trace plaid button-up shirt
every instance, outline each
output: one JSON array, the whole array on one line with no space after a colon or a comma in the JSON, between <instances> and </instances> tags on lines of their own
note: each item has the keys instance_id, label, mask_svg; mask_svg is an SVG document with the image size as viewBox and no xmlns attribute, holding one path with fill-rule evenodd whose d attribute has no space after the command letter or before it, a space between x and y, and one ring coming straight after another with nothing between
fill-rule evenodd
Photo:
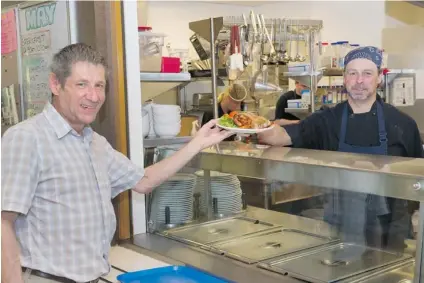
<instances>
[{"instance_id":1,"label":"plaid button-up shirt","mask_svg":"<svg viewBox=\"0 0 424 283\"><path fill-rule=\"evenodd\" d=\"M108 254L116 226L116 219L111 199L123 191L133 187L143 176L143 170L137 167L123 155L112 148L105 138L97 134L89 127L85 128L82 135L77 134L51 104L47 104L42 113L9 129L2 138L1 169L2 211L11 211L20 213L14 225L21 250L21 262L22 266L65 277L79 282L92 280L109 272Z\"/></svg>"}]
</instances>

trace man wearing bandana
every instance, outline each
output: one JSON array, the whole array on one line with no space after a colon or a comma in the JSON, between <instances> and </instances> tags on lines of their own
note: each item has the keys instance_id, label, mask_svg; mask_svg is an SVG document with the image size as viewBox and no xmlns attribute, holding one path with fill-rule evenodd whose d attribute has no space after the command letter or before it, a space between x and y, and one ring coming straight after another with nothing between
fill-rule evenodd
<instances>
[{"instance_id":1,"label":"man wearing bandana","mask_svg":"<svg viewBox=\"0 0 424 283\"><path fill-rule=\"evenodd\" d=\"M316 112L298 124L281 127L276 127L259 135L259 140L264 143L276 146L292 146L296 148L300 148L369 154L424 158L422 143L416 122L410 117L392 106L383 102L376 92L378 86L382 80L382 54L378 48L369 46L355 49L349 52L345 57L344 84L348 94L348 101L340 103L334 107ZM345 240L382 248L401 250L405 247L403 242L410 232L410 210L411 204L406 201L373 195L334 190L326 195L326 200L324 206L324 220L338 228Z\"/></svg>"}]
</instances>

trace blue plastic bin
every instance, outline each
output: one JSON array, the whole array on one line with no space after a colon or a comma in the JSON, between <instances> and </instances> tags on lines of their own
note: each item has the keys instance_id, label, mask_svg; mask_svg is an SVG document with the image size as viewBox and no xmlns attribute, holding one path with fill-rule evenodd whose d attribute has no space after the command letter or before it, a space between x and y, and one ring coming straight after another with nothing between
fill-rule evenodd
<instances>
[{"instance_id":1,"label":"blue plastic bin","mask_svg":"<svg viewBox=\"0 0 424 283\"><path fill-rule=\"evenodd\" d=\"M123 274L119 275L117 278L118 281L122 283L190 283L230 283L229 281L225 281L205 273L193 268L184 266L170 266L164 267L151 269Z\"/></svg>"}]
</instances>

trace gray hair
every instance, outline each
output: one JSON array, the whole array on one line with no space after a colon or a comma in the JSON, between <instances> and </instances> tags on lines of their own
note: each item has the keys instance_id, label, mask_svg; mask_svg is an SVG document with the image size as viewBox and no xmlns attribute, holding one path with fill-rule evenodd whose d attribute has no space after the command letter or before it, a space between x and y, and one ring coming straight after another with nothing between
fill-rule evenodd
<instances>
[{"instance_id":1,"label":"gray hair","mask_svg":"<svg viewBox=\"0 0 424 283\"><path fill-rule=\"evenodd\" d=\"M91 63L95 65L101 65L105 68L106 80L107 78L107 65L104 57L100 53L90 46L86 44L82 43L77 43L66 46L54 55L51 65L51 72L55 75L62 87L64 87L67 78L71 75L72 69L73 64L80 62L86 62Z\"/></svg>"}]
</instances>

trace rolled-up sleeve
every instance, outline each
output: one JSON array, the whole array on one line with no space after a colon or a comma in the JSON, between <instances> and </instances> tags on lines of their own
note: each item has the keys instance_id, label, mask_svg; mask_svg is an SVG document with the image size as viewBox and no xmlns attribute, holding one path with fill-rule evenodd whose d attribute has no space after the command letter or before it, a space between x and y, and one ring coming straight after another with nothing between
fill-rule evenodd
<instances>
[{"instance_id":1,"label":"rolled-up sleeve","mask_svg":"<svg viewBox=\"0 0 424 283\"><path fill-rule=\"evenodd\" d=\"M414 122L412 126L413 130L412 131L412 136L410 148L411 148L411 152L409 152L410 157L423 158L424 158L424 150L423 145L424 143L420 136L420 133L417 125L415 121Z\"/></svg>"},{"instance_id":2,"label":"rolled-up sleeve","mask_svg":"<svg viewBox=\"0 0 424 283\"><path fill-rule=\"evenodd\" d=\"M322 112L316 112L300 122L301 123L289 125L284 127L291 139L293 147L298 148L318 149L322 149L323 145L323 139L322 134L325 126L323 114Z\"/></svg>"},{"instance_id":3,"label":"rolled-up sleeve","mask_svg":"<svg viewBox=\"0 0 424 283\"><path fill-rule=\"evenodd\" d=\"M12 128L6 132L2 139L1 164L1 189L2 193L1 195L2 211L10 211L23 214L27 214L30 208L37 188L39 177L39 157L37 151L37 145L35 137L30 131L23 129L16 129Z\"/></svg>"},{"instance_id":4,"label":"rolled-up sleeve","mask_svg":"<svg viewBox=\"0 0 424 283\"><path fill-rule=\"evenodd\" d=\"M110 182L112 189L112 198L116 197L120 193L128 189L134 188L137 183L143 178L144 174L144 170L135 164L130 160L126 156L112 148L110 144L106 142L106 150L108 157L108 173Z\"/></svg>"}]
</instances>

